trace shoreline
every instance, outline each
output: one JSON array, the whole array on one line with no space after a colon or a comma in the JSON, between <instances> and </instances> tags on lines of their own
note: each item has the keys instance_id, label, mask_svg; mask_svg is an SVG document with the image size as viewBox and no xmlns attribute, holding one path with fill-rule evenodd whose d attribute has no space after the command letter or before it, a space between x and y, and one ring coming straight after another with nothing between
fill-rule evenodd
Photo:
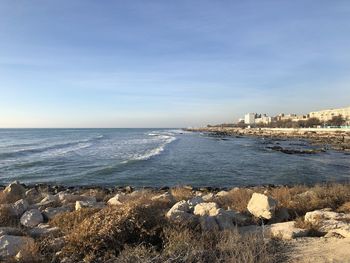
<instances>
[{"instance_id":1,"label":"shoreline","mask_svg":"<svg viewBox=\"0 0 350 263\"><path fill-rule=\"evenodd\" d=\"M275 139L300 139L307 140L312 145L318 146L329 147L334 150L339 151L350 152L350 129L333 128L325 129L321 128L317 129L305 128L244 128L218 127L203 127L201 128L190 128L184 129L185 131L198 132L203 132L211 134L215 136L238 136L261 137Z\"/></svg>"}]
</instances>

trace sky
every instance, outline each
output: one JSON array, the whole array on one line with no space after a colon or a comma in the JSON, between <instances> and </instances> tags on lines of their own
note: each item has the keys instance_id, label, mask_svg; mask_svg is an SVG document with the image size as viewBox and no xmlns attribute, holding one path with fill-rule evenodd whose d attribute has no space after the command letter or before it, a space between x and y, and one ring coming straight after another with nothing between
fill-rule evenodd
<instances>
[{"instance_id":1,"label":"sky","mask_svg":"<svg viewBox=\"0 0 350 263\"><path fill-rule=\"evenodd\" d=\"M45 127L184 127L233 122L249 111L274 115L282 112L301 114L323 109L350 106L350 0L295 0L291 1L271 0L248 1L226 0L215 1L209 0L133 0L129 1L117 0L63 0L57 1L37 0L0 0L0 128Z\"/></svg>"}]
</instances>

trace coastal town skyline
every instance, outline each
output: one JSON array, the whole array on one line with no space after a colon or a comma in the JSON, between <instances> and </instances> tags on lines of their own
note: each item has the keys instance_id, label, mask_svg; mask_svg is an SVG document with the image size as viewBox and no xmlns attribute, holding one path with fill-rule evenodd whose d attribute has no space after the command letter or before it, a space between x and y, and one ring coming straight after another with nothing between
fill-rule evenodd
<instances>
[{"instance_id":1,"label":"coastal town skyline","mask_svg":"<svg viewBox=\"0 0 350 263\"><path fill-rule=\"evenodd\" d=\"M21 2L5 0L0 3L0 128L127 127L184 127L229 122L249 112L264 112L273 115L283 112L303 113L323 109L348 106L350 99L349 85L350 55L350 3L346 1L337 1L331 4L326 1L291 1L287 3L275 0L238 2L234 1L179 1L175 3L156 0L127 2L117 1L101 4L94 1L72 1L47 2L37 1Z\"/></svg>"}]
</instances>

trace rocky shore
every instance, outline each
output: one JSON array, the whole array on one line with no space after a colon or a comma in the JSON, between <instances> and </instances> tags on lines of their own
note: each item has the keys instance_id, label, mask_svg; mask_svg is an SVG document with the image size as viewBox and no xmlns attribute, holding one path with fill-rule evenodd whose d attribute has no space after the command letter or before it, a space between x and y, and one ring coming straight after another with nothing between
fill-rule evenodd
<instances>
[{"instance_id":1,"label":"rocky shore","mask_svg":"<svg viewBox=\"0 0 350 263\"><path fill-rule=\"evenodd\" d=\"M29 186L14 182L1 189L0 195L0 259L5 262L229 262L308 262L312 261L319 262L350 262L350 252L344 248L350 246L350 185L344 184L321 185L310 187L303 186L285 187L252 187L225 189L181 187L156 189L134 189L130 187L100 188L92 187L71 187L43 185Z\"/></svg>"},{"instance_id":2,"label":"rocky shore","mask_svg":"<svg viewBox=\"0 0 350 263\"><path fill-rule=\"evenodd\" d=\"M277 139L299 139L308 140L311 144L319 146L323 149L330 148L341 151L350 151L350 129L307 129L271 128L241 128L219 127L204 127L202 128L195 128L187 129L185 130L196 132L204 132L209 133L213 136L251 136L268 138Z\"/></svg>"}]
</instances>

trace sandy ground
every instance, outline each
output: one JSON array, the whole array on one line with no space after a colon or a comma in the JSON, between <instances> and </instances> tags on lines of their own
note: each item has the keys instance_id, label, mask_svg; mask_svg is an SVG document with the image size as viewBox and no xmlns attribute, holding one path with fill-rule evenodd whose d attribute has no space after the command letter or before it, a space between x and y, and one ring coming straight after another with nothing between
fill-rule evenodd
<instances>
[{"instance_id":1,"label":"sandy ground","mask_svg":"<svg viewBox=\"0 0 350 263\"><path fill-rule=\"evenodd\" d=\"M287 255L289 259L288 262L293 263L331 263L350 263L350 238L339 239L337 238L315 238L309 237L307 238L302 238L288 242L287 245L290 246Z\"/></svg>"}]
</instances>

